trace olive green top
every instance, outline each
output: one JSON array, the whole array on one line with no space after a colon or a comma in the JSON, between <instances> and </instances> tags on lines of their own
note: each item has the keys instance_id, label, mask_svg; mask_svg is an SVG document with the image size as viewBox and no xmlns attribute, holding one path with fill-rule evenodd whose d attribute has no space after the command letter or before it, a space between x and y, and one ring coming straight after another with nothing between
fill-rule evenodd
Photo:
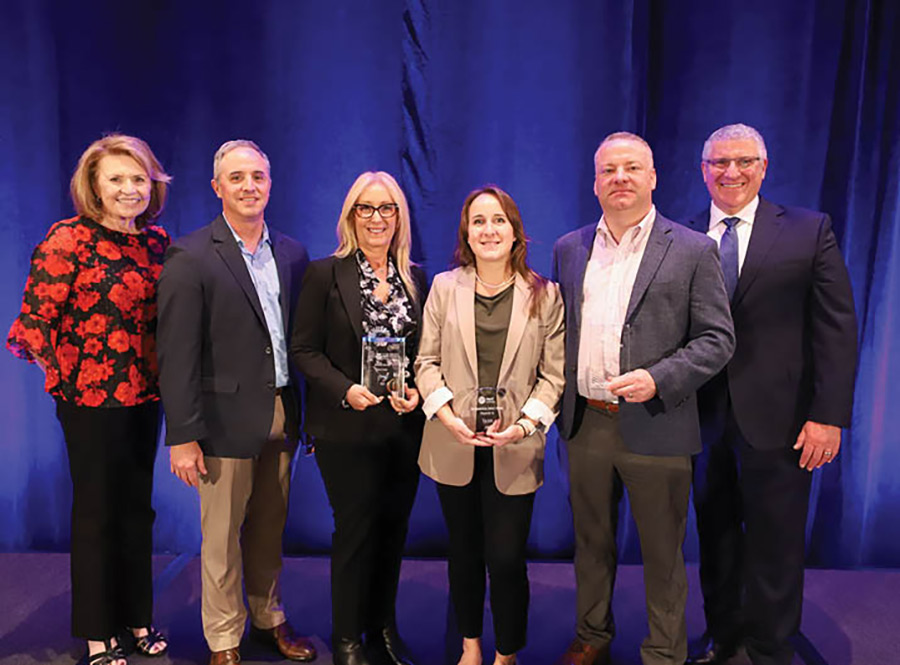
<instances>
[{"instance_id":1,"label":"olive green top","mask_svg":"<svg viewBox=\"0 0 900 665\"><path fill-rule=\"evenodd\" d=\"M498 381L512 310L514 286L512 285L491 297L475 293L475 321L479 387L496 387Z\"/></svg>"}]
</instances>

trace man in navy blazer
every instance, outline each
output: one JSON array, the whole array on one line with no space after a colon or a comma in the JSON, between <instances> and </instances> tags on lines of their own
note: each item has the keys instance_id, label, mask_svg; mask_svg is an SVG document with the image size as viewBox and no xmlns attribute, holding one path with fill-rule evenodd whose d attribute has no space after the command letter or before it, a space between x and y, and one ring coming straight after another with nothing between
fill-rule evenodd
<instances>
[{"instance_id":1,"label":"man in navy blazer","mask_svg":"<svg viewBox=\"0 0 900 665\"><path fill-rule=\"evenodd\" d=\"M574 517L577 606L576 639L558 661L558 665L595 665L609 663L609 647L615 632L611 603L616 566L616 520L622 491L626 488L640 536L650 633L640 648L643 663L682 665L688 652L684 613L687 585L681 548L686 528L691 477L691 455L701 449L695 392L721 369L734 351L734 333L715 243L661 216L651 202L656 183L652 151L641 137L621 131L605 138L595 154L595 191L604 213L599 221L563 236L554 247L554 273L566 305L566 381L558 427L568 450L571 505Z\"/></svg>"},{"instance_id":2,"label":"man in navy blazer","mask_svg":"<svg viewBox=\"0 0 900 665\"><path fill-rule=\"evenodd\" d=\"M295 635L286 620L280 598L279 578L282 564L282 534L287 514L290 468L298 437L300 415L297 384L288 366L287 345L295 303L309 255L300 243L265 226L264 214L271 187L269 159L253 141L239 140L224 143L215 154L212 187L222 201L223 211L212 223L173 243L168 250L159 285L158 348L161 392L165 410L171 470L188 485L199 488L202 539L201 564L203 630L211 653L211 665L237 662L247 614L241 583L246 587L253 634L273 644L288 659L313 660L316 654L310 641Z\"/></svg>"},{"instance_id":3,"label":"man in navy blazer","mask_svg":"<svg viewBox=\"0 0 900 665\"><path fill-rule=\"evenodd\" d=\"M727 367L698 393L704 446L694 465L694 497L700 541L700 572L707 626L705 637L692 649L691 664L725 663L742 640L754 665L787 665L794 654L788 639L800 629L806 524L812 471L834 460L840 451L841 429L850 425L857 346L857 327L848 275L827 214L777 205L758 196L768 163L764 138L750 126L738 124L719 128L705 141L700 168L713 202L686 224L718 241L738 344Z\"/></svg>"}]
</instances>

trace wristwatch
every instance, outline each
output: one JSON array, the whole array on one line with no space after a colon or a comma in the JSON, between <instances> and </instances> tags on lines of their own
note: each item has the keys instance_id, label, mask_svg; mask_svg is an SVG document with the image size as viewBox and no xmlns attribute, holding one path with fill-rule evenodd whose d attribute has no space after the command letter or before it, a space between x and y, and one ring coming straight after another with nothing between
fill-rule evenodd
<instances>
[{"instance_id":1,"label":"wristwatch","mask_svg":"<svg viewBox=\"0 0 900 665\"><path fill-rule=\"evenodd\" d=\"M523 416L516 421L516 424L520 426L523 430L526 438L531 435L535 433L537 426L531 419Z\"/></svg>"}]
</instances>

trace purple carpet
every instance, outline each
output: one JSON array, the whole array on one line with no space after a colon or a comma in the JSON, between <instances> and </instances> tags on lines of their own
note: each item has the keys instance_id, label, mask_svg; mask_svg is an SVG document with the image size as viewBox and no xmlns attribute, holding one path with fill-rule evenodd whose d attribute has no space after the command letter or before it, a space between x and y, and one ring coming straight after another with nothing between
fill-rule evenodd
<instances>
[{"instance_id":1,"label":"purple carpet","mask_svg":"<svg viewBox=\"0 0 900 665\"><path fill-rule=\"evenodd\" d=\"M900 571L812 571L808 571L800 654L794 662L809 665L886 665L900 662ZM83 657L84 645L70 637L68 554L1 554L0 559L0 588L3 592L0 613L0 665L71 665ZM399 629L419 659L419 665L455 665L460 643L447 616L446 562L441 560L408 560L404 562L398 606ZM206 664L208 657L200 626L200 584L197 558L160 556L155 559L156 589L155 623L170 637L171 649L163 658L129 657L130 663L183 664ZM528 645L518 660L523 665L551 665L572 638L574 607L574 573L570 563L532 563L529 567L532 594ZM283 582L284 600L290 621L299 631L312 636L321 652L316 664L331 664L328 640L330 634L329 565L326 558L291 558L286 561ZM618 634L613 646L614 665L639 665L639 645L645 633L644 597L640 566L622 566L616 583L615 612ZM702 631L702 614L696 566L689 566L688 630L691 637ZM246 639L241 652L246 664L281 662L276 654ZM485 609L484 653L493 651L490 613ZM741 653L732 660L733 665L750 663Z\"/></svg>"}]
</instances>

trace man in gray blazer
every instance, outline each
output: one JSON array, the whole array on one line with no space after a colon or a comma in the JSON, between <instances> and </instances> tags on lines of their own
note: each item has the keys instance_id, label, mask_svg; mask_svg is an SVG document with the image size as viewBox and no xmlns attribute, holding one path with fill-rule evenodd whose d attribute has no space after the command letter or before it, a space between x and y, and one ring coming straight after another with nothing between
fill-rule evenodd
<instances>
[{"instance_id":1,"label":"man in gray blazer","mask_svg":"<svg viewBox=\"0 0 900 665\"><path fill-rule=\"evenodd\" d=\"M563 236L554 247L554 278L559 282L566 308L566 383L558 427L568 449L571 503L574 517L577 602L576 638L557 665L603 665L609 662L609 647L615 633L611 602L616 566L616 520L623 489L627 490L640 537L650 632L641 647L643 664L683 664L687 649L685 621L686 579L681 548L685 533L691 477L691 455L701 450L695 391L723 368L734 351L733 326L715 242L659 215L651 200L657 181L651 148L640 136L620 131L604 138L596 152L594 190L604 213L599 221Z\"/></svg>"},{"instance_id":2,"label":"man in gray blazer","mask_svg":"<svg viewBox=\"0 0 900 665\"><path fill-rule=\"evenodd\" d=\"M170 245L159 284L158 350L161 394L165 409L171 470L186 484L197 488L200 496L202 613L204 635L211 651L210 665L237 663L247 615L242 593L246 590L253 635L272 644L287 659L313 661L317 654L310 640L296 635L286 620L281 601L279 580L282 564L282 533L287 515L291 460L297 443L300 417L297 384L289 368L286 343L308 254L300 243L266 226L264 215L271 187L268 156L252 141L238 140L224 143L215 154L213 189L222 202L222 213L210 224Z\"/></svg>"}]
</instances>

